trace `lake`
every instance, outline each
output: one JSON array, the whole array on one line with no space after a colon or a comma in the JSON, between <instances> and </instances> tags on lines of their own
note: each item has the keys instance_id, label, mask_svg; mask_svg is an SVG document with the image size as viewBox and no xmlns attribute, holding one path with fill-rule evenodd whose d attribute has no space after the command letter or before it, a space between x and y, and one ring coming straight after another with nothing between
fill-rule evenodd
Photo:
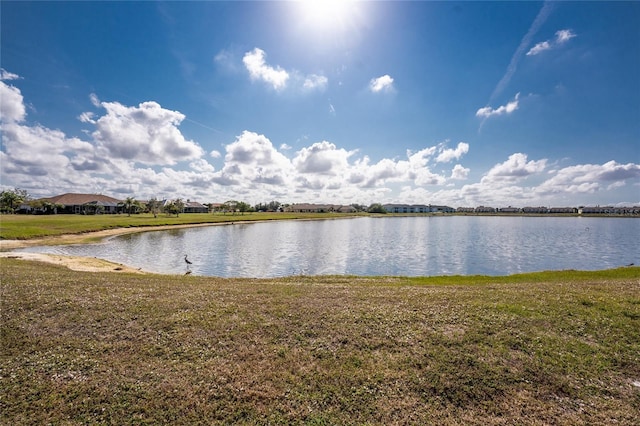
<instances>
[{"instance_id":1,"label":"lake","mask_svg":"<svg viewBox=\"0 0 640 426\"><path fill-rule=\"evenodd\" d=\"M417 216L413 217L363 217L331 220L279 221L244 223L137 233L110 238L99 244L45 247L34 247L24 250L29 251L101 258L157 273L184 274L187 270L184 255L193 263L189 268L194 275L229 277L272 277L303 274L308 275L340 274L369 276L378 275L428 276L437 275L503 275L522 272L571 269L592 270L612 268L640 262L640 219L630 218L452 216Z\"/></svg>"}]
</instances>

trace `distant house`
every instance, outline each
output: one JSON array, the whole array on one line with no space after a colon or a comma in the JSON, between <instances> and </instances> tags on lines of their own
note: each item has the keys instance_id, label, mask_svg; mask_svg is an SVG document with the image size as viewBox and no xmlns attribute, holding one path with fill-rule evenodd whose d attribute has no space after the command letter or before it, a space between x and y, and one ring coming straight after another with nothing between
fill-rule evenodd
<instances>
[{"instance_id":1,"label":"distant house","mask_svg":"<svg viewBox=\"0 0 640 426\"><path fill-rule=\"evenodd\" d=\"M220 203L209 203L208 208L209 212L213 212L220 211L223 209L224 204Z\"/></svg>"},{"instance_id":2,"label":"distant house","mask_svg":"<svg viewBox=\"0 0 640 426\"><path fill-rule=\"evenodd\" d=\"M352 206L341 205L325 204L317 204L301 203L299 204L293 204L285 208L284 211L288 212L301 213L325 213L332 212L349 213L353 213L357 210Z\"/></svg>"},{"instance_id":3,"label":"distant house","mask_svg":"<svg viewBox=\"0 0 640 426\"><path fill-rule=\"evenodd\" d=\"M411 204L413 205L405 204L386 204L382 207L389 213L451 213L456 212L454 208L447 206L433 205Z\"/></svg>"},{"instance_id":4,"label":"distant house","mask_svg":"<svg viewBox=\"0 0 640 426\"><path fill-rule=\"evenodd\" d=\"M341 213L356 213L357 211L358 210L354 207L350 205L341 205L343 206L339 206L335 211Z\"/></svg>"},{"instance_id":5,"label":"distant house","mask_svg":"<svg viewBox=\"0 0 640 426\"><path fill-rule=\"evenodd\" d=\"M539 206L541 207L526 207L522 208L522 212L528 214L541 214L548 213L548 208L543 206Z\"/></svg>"},{"instance_id":6,"label":"distant house","mask_svg":"<svg viewBox=\"0 0 640 426\"><path fill-rule=\"evenodd\" d=\"M498 209L499 212L502 213L520 213L521 211L521 209L516 207L509 206L507 207L503 207Z\"/></svg>"},{"instance_id":7,"label":"distant house","mask_svg":"<svg viewBox=\"0 0 640 426\"><path fill-rule=\"evenodd\" d=\"M184 207L183 212L186 213L207 213L209 212L209 208L198 202L192 201L187 201L184 203Z\"/></svg>"},{"instance_id":8,"label":"distant house","mask_svg":"<svg viewBox=\"0 0 640 426\"><path fill-rule=\"evenodd\" d=\"M57 209L57 213L70 214L114 214L118 212L118 206L123 201L101 194L87 194L68 193L52 197L40 199L53 204L61 205L63 207Z\"/></svg>"},{"instance_id":9,"label":"distant house","mask_svg":"<svg viewBox=\"0 0 640 426\"><path fill-rule=\"evenodd\" d=\"M573 207L552 207L547 211L551 214L576 214L578 211L578 209Z\"/></svg>"},{"instance_id":10,"label":"distant house","mask_svg":"<svg viewBox=\"0 0 640 426\"><path fill-rule=\"evenodd\" d=\"M483 206L479 206L475 208L475 212L478 213L495 213L496 211L497 210L493 207Z\"/></svg>"},{"instance_id":11,"label":"distant house","mask_svg":"<svg viewBox=\"0 0 640 426\"><path fill-rule=\"evenodd\" d=\"M473 213L475 210L475 208L473 207L458 207L456 211L459 213Z\"/></svg>"},{"instance_id":12,"label":"distant house","mask_svg":"<svg viewBox=\"0 0 640 426\"><path fill-rule=\"evenodd\" d=\"M455 212L455 208L449 206L435 205L431 205L431 203L428 207L430 212L441 213L453 213Z\"/></svg>"},{"instance_id":13,"label":"distant house","mask_svg":"<svg viewBox=\"0 0 640 426\"><path fill-rule=\"evenodd\" d=\"M425 205L420 205L416 204L412 205L406 204L386 204L382 207L389 213L426 213L430 212L429 206Z\"/></svg>"}]
</instances>

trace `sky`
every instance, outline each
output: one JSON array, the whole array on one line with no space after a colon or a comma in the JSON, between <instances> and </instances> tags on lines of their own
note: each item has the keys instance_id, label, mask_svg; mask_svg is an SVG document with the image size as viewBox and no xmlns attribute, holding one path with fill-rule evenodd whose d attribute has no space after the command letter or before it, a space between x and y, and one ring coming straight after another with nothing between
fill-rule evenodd
<instances>
[{"instance_id":1,"label":"sky","mask_svg":"<svg viewBox=\"0 0 640 426\"><path fill-rule=\"evenodd\" d=\"M560 206L640 204L640 2L463 2L304 0L299 1L115 2L0 2L0 122L2 137L0 152L0 188L24 188L35 198L70 192L106 194L120 199L179 198L206 203L224 201L346 204L399 203L459 206Z\"/></svg>"}]
</instances>

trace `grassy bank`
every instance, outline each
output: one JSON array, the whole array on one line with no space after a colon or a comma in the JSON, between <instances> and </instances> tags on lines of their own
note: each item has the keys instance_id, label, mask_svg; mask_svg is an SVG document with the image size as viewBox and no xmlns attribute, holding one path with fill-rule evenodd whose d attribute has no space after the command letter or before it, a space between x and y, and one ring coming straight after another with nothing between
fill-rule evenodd
<instances>
[{"instance_id":1,"label":"grassy bank","mask_svg":"<svg viewBox=\"0 0 640 426\"><path fill-rule=\"evenodd\" d=\"M640 268L627 268L611 271L528 274L511 277L444 277L432 279L332 277L296 277L262 280L76 272L50 265L2 259L0 424L197 424L614 424L636 424L640 411L640 341Z\"/></svg>"},{"instance_id":2,"label":"grassy bank","mask_svg":"<svg viewBox=\"0 0 640 426\"><path fill-rule=\"evenodd\" d=\"M230 214L205 214L185 213L178 217L161 214L154 218L152 214L125 215L0 215L0 239L25 239L54 236L66 234L74 234L120 228L197 224L284 219L332 218L349 215L334 213L319 214L289 213L260 213Z\"/></svg>"}]
</instances>

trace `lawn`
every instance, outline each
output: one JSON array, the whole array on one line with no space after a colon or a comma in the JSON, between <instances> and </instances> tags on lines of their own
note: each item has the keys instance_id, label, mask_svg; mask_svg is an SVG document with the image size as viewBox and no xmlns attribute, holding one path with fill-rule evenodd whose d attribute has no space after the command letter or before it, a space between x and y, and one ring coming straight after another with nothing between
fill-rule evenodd
<instances>
[{"instance_id":1,"label":"lawn","mask_svg":"<svg viewBox=\"0 0 640 426\"><path fill-rule=\"evenodd\" d=\"M209 214L185 213L178 216L161 214L154 218L152 214L126 215L122 214L118 215L0 215L0 239L26 239L61 235L66 234L74 234L120 228L213 223L265 220L288 219L333 218L353 215L334 213L265 213Z\"/></svg>"},{"instance_id":2,"label":"lawn","mask_svg":"<svg viewBox=\"0 0 640 426\"><path fill-rule=\"evenodd\" d=\"M2 258L1 269L0 424L386 424L498 425L581 424L636 424L640 414L640 267L591 272L564 271L501 277L394 278L390 277L294 277L265 280L75 272L56 266Z\"/></svg>"}]
</instances>

